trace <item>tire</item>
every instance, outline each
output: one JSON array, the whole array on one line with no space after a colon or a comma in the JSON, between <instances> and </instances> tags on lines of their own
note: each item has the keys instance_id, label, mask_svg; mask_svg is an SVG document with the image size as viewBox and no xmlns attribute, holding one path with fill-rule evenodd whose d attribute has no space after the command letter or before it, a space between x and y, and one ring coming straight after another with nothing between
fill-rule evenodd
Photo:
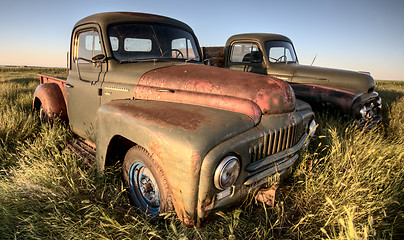
<instances>
[{"instance_id":1,"label":"tire","mask_svg":"<svg viewBox=\"0 0 404 240\"><path fill-rule=\"evenodd\" d=\"M45 124L49 123L51 118L50 117L46 111L45 110L42 104L39 109L39 119L41 124Z\"/></svg>"},{"instance_id":2,"label":"tire","mask_svg":"<svg viewBox=\"0 0 404 240\"><path fill-rule=\"evenodd\" d=\"M168 187L167 183L161 170L156 164L148 152L144 149L138 146L134 146L125 155L123 166L123 176L132 204L150 216L155 216L160 213L167 212L173 209Z\"/></svg>"}]
</instances>

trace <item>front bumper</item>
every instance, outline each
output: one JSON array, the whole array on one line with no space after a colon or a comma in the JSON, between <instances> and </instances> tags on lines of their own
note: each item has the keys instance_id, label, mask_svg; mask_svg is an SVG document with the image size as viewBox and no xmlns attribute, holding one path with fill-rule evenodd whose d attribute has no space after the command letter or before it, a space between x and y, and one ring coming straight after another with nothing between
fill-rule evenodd
<instances>
[{"instance_id":1,"label":"front bumper","mask_svg":"<svg viewBox=\"0 0 404 240\"><path fill-rule=\"evenodd\" d=\"M382 101L377 92L373 92L366 98L360 98L361 101L357 101L353 108L354 114L355 119L356 117L356 123L358 128L361 129L369 130L373 128L382 120L381 111L382 105Z\"/></svg>"}]
</instances>

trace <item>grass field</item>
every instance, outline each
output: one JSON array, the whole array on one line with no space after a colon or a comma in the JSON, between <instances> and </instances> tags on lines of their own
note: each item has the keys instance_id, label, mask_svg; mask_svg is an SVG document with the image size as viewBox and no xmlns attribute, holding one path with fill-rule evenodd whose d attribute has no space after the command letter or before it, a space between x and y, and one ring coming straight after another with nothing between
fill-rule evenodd
<instances>
[{"instance_id":1,"label":"grass field","mask_svg":"<svg viewBox=\"0 0 404 240\"><path fill-rule=\"evenodd\" d=\"M204 228L185 228L173 213L166 214L160 219L150 219L129 205L120 174L120 166L108 168L104 177L97 176L95 170L82 163L63 143L73 135L67 127L57 124L50 126L41 126L35 114L31 111L32 95L38 83L37 73L66 78L65 69L33 68L0 68L0 239L398 239L404 237L404 214L403 210L404 186L404 82L378 81L376 88L383 100L383 124L378 128L366 133L357 130L344 118L324 113L316 115L319 128L304 158L313 162L313 168L309 171L303 163L278 189L275 208L269 208L252 200L229 210L218 213Z\"/></svg>"}]
</instances>

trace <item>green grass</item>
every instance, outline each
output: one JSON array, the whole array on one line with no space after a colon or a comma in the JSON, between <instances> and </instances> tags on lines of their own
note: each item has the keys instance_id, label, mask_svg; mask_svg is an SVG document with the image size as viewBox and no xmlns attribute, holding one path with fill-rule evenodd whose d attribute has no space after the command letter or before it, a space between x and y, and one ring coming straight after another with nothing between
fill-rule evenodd
<instances>
[{"instance_id":1,"label":"green grass","mask_svg":"<svg viewBox=\"0 0 404 240\"><path fill-rule=\"evenodd\" d=\"M399 239L404 232L403 194L404 164L404 82L392 82L378 81L376 89L383 98L383 123L379 128L366 133L356 130L346 119L325 114L317 114L317 121L320 125L316 135L303 159L313 162L313 167L310 171L302 163L296 170L278 189L275 208L266 207L252 200L232 209L217 213L204 228L185 228L174 213L164 215L162 219L150 219L130 206L123 186L119 165L108 168L104 177L97 176L95 170L82 163L63 143L73 135L67 127L59 124L51 126L40 126L36 115L31 111L32 95L38 83L37 73L66 78L65 69L31 68L1 68L0 74L0 239Z\"/></svg>"}]
</instances>

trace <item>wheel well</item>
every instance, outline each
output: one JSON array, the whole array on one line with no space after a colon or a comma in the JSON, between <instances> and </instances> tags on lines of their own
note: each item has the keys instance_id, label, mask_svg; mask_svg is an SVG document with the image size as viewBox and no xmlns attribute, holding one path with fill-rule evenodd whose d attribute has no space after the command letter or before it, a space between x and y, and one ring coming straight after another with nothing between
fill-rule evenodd
<instances>
[{"instance_id":1,"label":"wheel well","mask_svg":"<svg viewBox=\"0 0 404 240\"><path fill-rule=\"evenodd\" d=\"M36 97L34 101L33 108L33 110L39 110L40 107L42 103L41 103L40 99Z\"/></svg>"},{"instance_id":2,"label":"wheel well","mask_svg":"<svg viewBox=\"0 0 404 240\"><path fill-rule=\"evenodd\" d=\"M105 164L105 166L111 166L115 164L119 161L123 162L123 160L127 151L132 147L136 145L138 145L126 138L119 135L115 135L111 140L108 147L107 152Z\"/></svg>"}]
</instances>

